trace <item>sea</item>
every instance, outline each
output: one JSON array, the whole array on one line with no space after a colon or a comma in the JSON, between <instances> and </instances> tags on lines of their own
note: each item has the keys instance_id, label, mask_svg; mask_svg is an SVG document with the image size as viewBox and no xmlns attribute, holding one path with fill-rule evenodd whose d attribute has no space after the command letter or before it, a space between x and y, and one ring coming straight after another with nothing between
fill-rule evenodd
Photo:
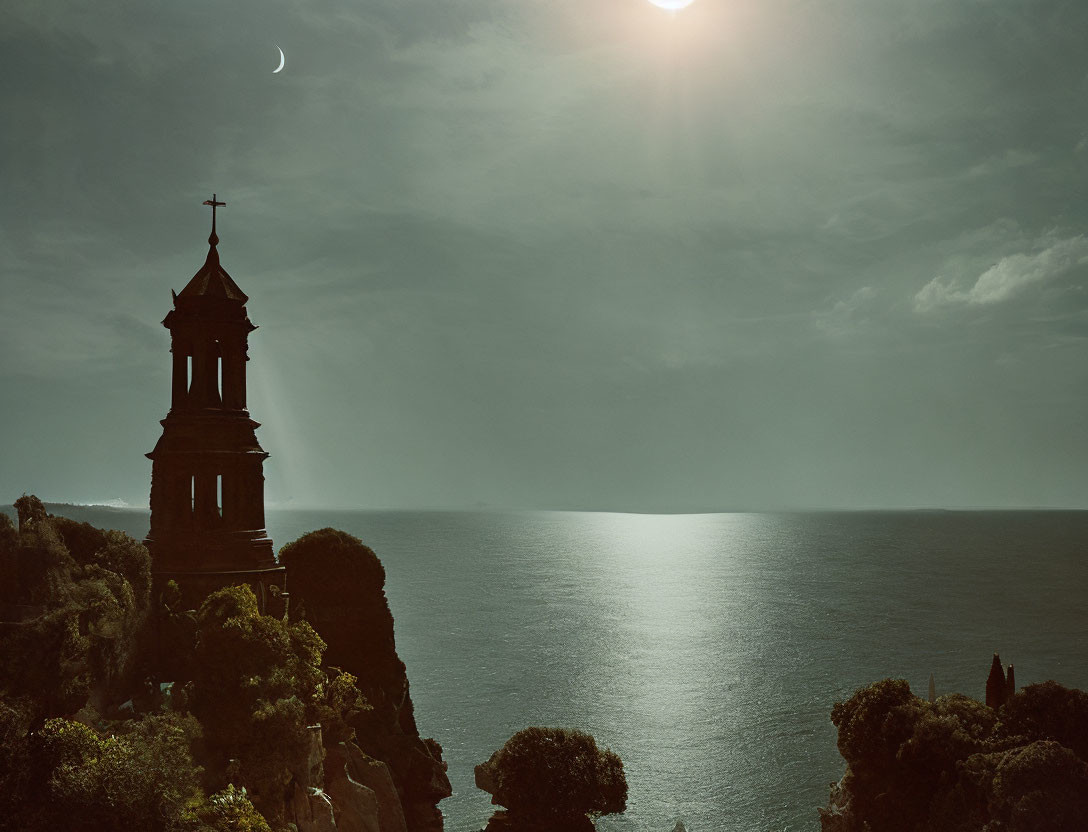
<instances>
[{"instance_id":1,"label":"sea","mask_svg":"<svg viewBox=\"0 0 1088 832\"><path fill-rule=\"evenodd\" d=\"M939 511L676 514L465 511L268 511L268 528L278 547L315 528L335 527L356 535L376 551L385 565L398 651L407 666L419 729L443 745L454 795L441 804L449 832L481 831L492 811L488 795L474 787L473 770L515 732L530 725L582 728L621 756L630 786L627 812L598 821L598 830L671 832L679 819L690 832L778 832L820 829L817 811L844 770L829 710L859 687L886 677L903 678L923 697L932 673L938 695L955 691L982 699L993 652L1015 667L1019 685L1050 679L1088 689L1088 512ZM142 537L147 528L147 512L88 508L52 510Z\"/></svg>"}]
</instances>

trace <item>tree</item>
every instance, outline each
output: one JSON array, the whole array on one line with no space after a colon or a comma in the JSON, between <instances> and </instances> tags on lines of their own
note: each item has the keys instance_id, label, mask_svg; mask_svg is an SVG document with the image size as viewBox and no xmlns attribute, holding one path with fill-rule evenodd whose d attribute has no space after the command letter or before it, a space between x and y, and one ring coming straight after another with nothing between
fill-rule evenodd
<instances>
[{"instance_id":1,"label":"tree","mask_svg":"<svg viewBox=\"0 0 1088 832\"><path fill-rule=\"evenodd\" d=\"M592 736L581 731L556 728L530 727L516 733L491 758L476 768L477 785L493 794L493 802L508 808L512 817L525 821L548 824L560 828L573 828L586 822L586 818L624 812L626 807L627 785L622 762L612 750L600 750Z\"/></svg>"},{"instance_id":2,"label":"tree","mask_svg":"<svg viewBox=\"0 0 1088 832\"><path fill-rule=\"evenodd\" d=\"M127 535L114 531L104 532L88 525L48 515L38 498L24 495L16 504L21 522L16 538L6 519L0 530L0 553L4 572L13 582L5 597L35 613L0 634L0 689L12 696L33 698L39 705L38 717L76 712L89 698L97 706L125 699L137 661L148 605L150 582L150 560L146 549Z\"/></svg>"},{"instance_id":3,"label":"tree","mask_svg":"<svg viewBox=\"0 0 1088 832\"><path fill-rule=\"evenodd\" d=\"M39 733L37 754L49 767L39 821L41 828L93 832L104 829L123 829L138 832L171 832L185 828L190 808L200 800L199 772L189 753L189 740L196 728L191 717L152 716L128 725L128 733L103 736L82 723L50 718Z\"/></svg>"},{"instance_id":4,"label":"tree","mask_svg":"<svg viewBox=\"0 0 1088 832\"><path fill-rule=\"evenodd\" d=\"M237 760L237 783L246 785L259 807L272 809L275 795L306 756L310 739L306 726L323 717L333 721L335 707L353 708L361 699L350 677L342 677L327 688L327 677L320 665L325 643L305 621L288 624L276 617L259 615L256 599L250 587L242 585L217 590L206 599L198 614L196 658L190 706L205 728L205 742L210 755L210 781L221 782L227 775L228 760Z\"/></svg>"},{"instance_id":5,"label":"tree","mask_svg":"<svg viewBox=\"0 0 1088 832\"><path fill-rule=\"evenodd\" d=\"M1074 753L1088 738L1088 695L1051 682L1026 687L997 710L960 694L945 696L930 704L912 695L906 681L887 679L857 690L850 700L834 705L831 719L839 730L838 747L849 767L841 783L832 789L832 809L821 812L825 831L878 829L882 832L976 832L984 827L1019 832L1080 829L1088 813L1088 763Z\"/></svg>"},{"instance_id":6,"label":"tree","mask_svg":"<svg viewBox=\"0 0 1088 832\"><path fill-rule=\"evenodd\" d=\"M1003 731L1012 736L1023 736L1030 740L1055 740L1073 751L1084 761L1088 762L1088 693L1075 689L1070 689L1052 680L1027 686L1008 699L1000 713Z\"/></svg>"},{"instance_id":7,"label":"tree","mask_svg":"<svg viewBox=\"0 0 1088 832\"><path fill-rule=\"evenodd\" d=\"M18 603L20 591L19 561L17 556L18 542L18 534L11 520L6 514L0 513L0 603Z\"/></svg>"}]
</instances>

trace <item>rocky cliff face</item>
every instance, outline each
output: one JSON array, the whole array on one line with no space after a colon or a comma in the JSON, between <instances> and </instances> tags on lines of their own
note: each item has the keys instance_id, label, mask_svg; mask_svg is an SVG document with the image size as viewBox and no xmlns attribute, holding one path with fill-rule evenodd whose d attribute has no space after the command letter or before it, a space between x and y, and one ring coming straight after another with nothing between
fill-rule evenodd
<instances>
[{"instance_id":1,"label":"rocky cliff face","mask_svg":"<svg viewBox=\"0 0 1088 832\"><path fill-rule=\"evenodd\" d=\"M299 832L407 832L403 807L389 768L386 764L363 753L355 743L341 742L325 748L320 726L312 726L313 733L308 755L301 760L286 793L284 817L289 818Z\"/></svg>"},{"instance_id":2,"label":"rocky cliff face","mask_svg":"<svg viewBox=\"0 0 1088 832\"><path fill-rule=\"evenodd\" d=\"M336 766L335 779L342 789L353 780L372 790L385 808L380 831L433 832L442 829L442 816L437 803L452 794L440 745L434 740L421 738L415 722L406 669L396 652L393 620L384 591L385 571L375 553L351 535L330 528L306 535L283 549L280 560L287 566L292 618L304 617L328 644L324 663L354 675L371 709L352 720L356 741L328 748ZM399 803L399 814L394 812L379 769L387 772Z\"/></svg>"}]
</instances>

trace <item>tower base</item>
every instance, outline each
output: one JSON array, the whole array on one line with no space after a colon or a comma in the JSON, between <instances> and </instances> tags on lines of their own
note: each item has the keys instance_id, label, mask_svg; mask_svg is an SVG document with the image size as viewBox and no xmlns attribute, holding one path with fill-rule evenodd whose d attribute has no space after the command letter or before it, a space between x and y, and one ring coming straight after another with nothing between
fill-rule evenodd
<instances>
[{"instance_id":1,"label":"tower base","mask_svg":"<svg viewBox=\"0 0 1088 832\"><path fill-rule=\"evenodd\" d=\"M180 605L182 609L198 609L209 594L221 588L238 585L248 585L256 597L260 614L283 618L287 612L288 597L286 587L286 569L281 565L266 568L222 571L159 570L152 568L152 598L159 599L169 580L175 581L181 592Z\"/></svg>"}]
</instances>

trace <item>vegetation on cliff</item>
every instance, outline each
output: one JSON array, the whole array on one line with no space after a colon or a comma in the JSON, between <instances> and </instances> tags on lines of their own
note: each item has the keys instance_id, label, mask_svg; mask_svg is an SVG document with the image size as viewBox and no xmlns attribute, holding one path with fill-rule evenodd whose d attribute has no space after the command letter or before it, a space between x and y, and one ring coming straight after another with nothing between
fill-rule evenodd
<instances>
[{"instance_id":1,"label":"vegetation on cliff","mask_svg":"<svg viewBox=\"0 0 1088 832\"><path fill-rule=\"evenodd\" d=\"M399 820L389 828L429 830L437 799L449 793L439 746L415 733L403 665L395 654L392 619L383 593L384 572L376 556L354 538L326 530L294 550L303 552L315 587L327 570L342 569L349 591L335 598L298 580L312 615L324 598L337 601L333 609L314 616L335 641L342 668L325 663L326 641L300 610L288 620L260 615L255 595L248 586L227 587L209 595L198 610L180 609L177 588L169 585L152 599L150 560L145 547L124 535L48 515L36 497L18 501L19 529L0 513L0 819L25 832L116 828L152 832L262 832L335 828L336 813L324 787L322 740L342 768L348 760L356 777L330 771L341 805ZM366 773L370 788L357 782Z\"/></svg>"},{"instance_id":2,"label":"vegetation on cliff","mask_svg":"<svg viewBox=\"0 0 1088 832\"><path fill-rule=\"evenodd\" d=\"M74 711L88 703L97 707L131 686L145 652L143 639L149 608L150 564L146 549L120 532L104 532L85 524L49 517L38 499L24 496L16 504L20 527L17 533L7 515L0 515L0 604L23 622L0 631L0 687L6 698L19 700L33 718Z\"/></svg>"},{"instance_id":3,"label":"vegetation on cliff","mask_svg":"<svg viewBox=\"0 0 1088 832\"><path fill-rule=\"evenodd\" d=\"M887 679L858 690L851 699L835 704L830 718L838 729L838 748L848 765L843 780L833 785L829 806L821 811L822 828L827 832L981 832L1058 832L1088 829L1088 694L1050 682L1028 686L1010 696L996 709L959 694L941 697L931 703L913 695L906 681Z\"/></svg>"}]
</instances>

